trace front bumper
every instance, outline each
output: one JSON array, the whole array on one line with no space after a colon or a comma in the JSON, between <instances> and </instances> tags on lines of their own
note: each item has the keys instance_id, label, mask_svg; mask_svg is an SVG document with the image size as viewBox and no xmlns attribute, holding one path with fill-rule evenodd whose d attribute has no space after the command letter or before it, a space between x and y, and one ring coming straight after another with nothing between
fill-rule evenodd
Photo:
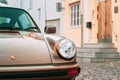
<instances>
[{"instance_id":1,"label":"front bumper","mask_svg":"<svg viewBox=\"0 0 120 80\"><path fill-rule=\"evenodd\" d=\"M30 78L28 79L33 78L47 79L58 78L62 77L66 77L70 78L68 77L73 77L77 76L80 72L80 68L78 64L76 63L73 63L69 64L64 64L48 65L37 65L31 66L33 65L23 66L24 65L20 66L13 66L15 67L11 66L0 66L0 79L26 79ZM74 70L72 71L71 72L70 74L70 69L71 70Z\"/></svg>"}]
</instances>

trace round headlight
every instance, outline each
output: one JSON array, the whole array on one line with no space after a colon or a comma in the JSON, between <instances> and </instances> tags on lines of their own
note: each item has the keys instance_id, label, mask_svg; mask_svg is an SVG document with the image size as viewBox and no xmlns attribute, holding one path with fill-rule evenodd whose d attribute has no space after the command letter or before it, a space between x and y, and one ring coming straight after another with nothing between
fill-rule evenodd
<instances>
[{"instance_id":1,"label":"round headlight","mask_svg":"<svg viewBox=\"0 0 120 80\"><path fill-rule=\"evenodd\" d=\"M58 45L58 49L57 49L60 56L66 59L71 59L75 56L76 52L76 47L72 42L72 41L65 39L63 40L61 40Z\"/></svg>"}]
</instances>

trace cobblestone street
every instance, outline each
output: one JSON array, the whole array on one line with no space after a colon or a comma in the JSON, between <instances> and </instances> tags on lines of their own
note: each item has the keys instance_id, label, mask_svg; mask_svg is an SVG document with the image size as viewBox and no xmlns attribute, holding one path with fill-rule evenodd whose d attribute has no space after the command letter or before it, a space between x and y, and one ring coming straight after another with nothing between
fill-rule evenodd
<instances>
[{"instance_id":1,"label":"cobblestone street","mask_svg":"<svg viewBox=\"0 0 120 80\"><path fill-rule=\"evenodd\" d=\"M120 63L118 62L113 62L99 63L86 63L88 62L83 63L78 61L78 63L79 63L81 68L81 72L77 78L75 79L78 80L120 80Z\"/></svg>"}]
</instances>

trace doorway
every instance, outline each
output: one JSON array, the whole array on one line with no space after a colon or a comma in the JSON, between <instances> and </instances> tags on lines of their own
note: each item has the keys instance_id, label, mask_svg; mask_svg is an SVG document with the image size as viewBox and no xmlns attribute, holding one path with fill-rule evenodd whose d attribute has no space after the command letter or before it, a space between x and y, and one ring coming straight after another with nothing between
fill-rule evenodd
<instances>
[{"instance_id":1,"label":"doorway","mask_svg":"<svg viewBox=\"0 0 120 80\"><path fill-rule=\"evenodd\" d=\"M112 43L112 24L111 26L112 22L112 19L111 21L112 17L112 13L111 4L111 0L104 0L106 1L102 1L98 3L97 9L98 13L97 17L98 21L98 33L97 34L98 42L103 41L111 41Z\"/></svg>"}]
</instances>

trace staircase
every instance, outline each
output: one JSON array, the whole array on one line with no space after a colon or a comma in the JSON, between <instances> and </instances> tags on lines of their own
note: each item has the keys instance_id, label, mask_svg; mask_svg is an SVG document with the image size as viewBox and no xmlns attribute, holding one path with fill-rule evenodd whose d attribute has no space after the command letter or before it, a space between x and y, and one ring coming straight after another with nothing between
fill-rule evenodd
<instances>
[{"instance_id":1,"label":"staircase","mask_svg":"<svg viewBox=\"0 0 120 80\"><path fill-rule=\"evenodd\" d=\"M90 62L94 63L103 62L118 61L120 61L120 54L118 53L116 48L115 48L113 43L109 43L101 42L99 43L87 43L82 46L84 47L78 47L77 50L77 59L80 61Z\"/></svg>"}]
</instances>

